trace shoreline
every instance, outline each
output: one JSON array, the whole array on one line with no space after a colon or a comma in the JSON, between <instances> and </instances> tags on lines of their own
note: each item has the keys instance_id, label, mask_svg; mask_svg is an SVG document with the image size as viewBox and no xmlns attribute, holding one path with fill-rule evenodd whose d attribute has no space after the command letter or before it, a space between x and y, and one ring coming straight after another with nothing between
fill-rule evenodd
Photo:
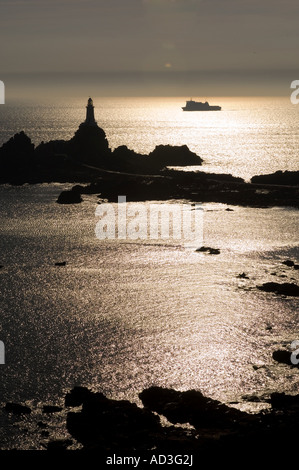
<instances>
[{"instance_id":1,"label":"shoreline","mask_svg":"<svg viewBox=\"0 0 299 470\"><path fill-rule=\"evenodd\" d=\"M254 182L246 182L240 178L227 174L217 174L201 172L189 172L173 170L166 170L154 175L145 175L113 171L84 165L80 165L74 174L57 174L55 178L46 175L33 176L22 178L0 178L0 185L20 186L27 184L62 183L75 185L68 195L97 194L111 202L116 202L118 194L125 194L128 201L163 200L188 200L192 202L210 202L260 208L279 206L299 208L299 186L294 184L279 184L276 179L274 184L267 181L271 178L275 179L276 173L272 175L260 175L253 178ZM288 175L299 180L299 172L280 172L282 183L286 180ZM72 196L68 202L73 203Z\"/></svg>"},{"instance_id":2,"label":"shoreline","mask_svg":"<svg viewBox=\"0 0 299 470\"><path fill-rule=\"evenodd\" d=\"M143 408L127 400L115 400L85 387L76 386L63 397L64 404L40 404L39 410L17 403L7 403L2 410L3 415L14 422L14 426L28 432L32 435L30 448L0 449L8 453L44 450L48 453L67 451L84 455L94 452L98 455L108 456L110 455L191 454L197 459L212 452L232 453L237 445L245 452L255 449L264 450L269 446L276 445L285 448L296 443L296 432L299 415L299 395L287 395L283 393L271 393L268 397L255 395L244 397L244 401L261 402L269 405L268 409L263 409L256 413L248 413L204 396L200 391L188 390L184 392L160 387L151 387L142 391L139 395Z\"/></svg>"}]
</instances>

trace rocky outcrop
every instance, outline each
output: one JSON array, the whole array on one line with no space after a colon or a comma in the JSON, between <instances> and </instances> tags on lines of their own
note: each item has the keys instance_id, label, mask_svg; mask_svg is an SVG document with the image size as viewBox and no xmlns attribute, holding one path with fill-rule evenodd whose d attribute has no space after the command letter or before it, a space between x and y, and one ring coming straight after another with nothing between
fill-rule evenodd
<instances>
[{"instance_id":1,"label":"rocky outcrop","mask_svg":"<svg viewBox=\"0 0 299 470\"><path fill-rule=\"evenodd\" d=\"M298 186L299 186L299 171L278 171L276 172L271 174L261 175L257 175L251 178L251 182L257 184L285 185Z\"/></svg>"},{"instance_id":2,"label":"rocky outcrop","mask_svg":"<svg viewBox=\"0 0 299 470\"><path fill-rule=\"evenodd\" d=\"M17 173L24 172L26 174L32 170L35 164L34 157L34 145L29 137L22 131L16 134L12 137L5 143L4 143L0 149L0 172L3 174L13 175Z\"/></svg>"},{"instance_id":3,"label":"rocky outcrop","mask_svg":"<svg viewBox=\"0 0 299 470\"><path fill-rule=\"evenodd\" d=\"M211 459L212 455L219 455L222 461L224 455L232 459L237 449L249 455L254 451L255 460L261 452L269 458L269 449L282 449L283 455L288 448L296 449L299 412L299 395L289 395L277 392L261 396L247 395L242 397L242 403L250 401L267 404L267 408L256 414L249 414L203 395L200 391L190 390L184 392L160 387L150 387L139 394L145 408L125 400L113 400L98 392L93 392L85 387L76 387L65 396L65 408L59 413L59 422L55 413L58 409L53 405L44 405L42 411L34 410L30 417L30 449L34 449L34 442L39 446L41 437L43 438L43 447L50 451L78 451L78 444L82 452L75 452L75 458L81 456L85 459L88 452L96 452L97 457L116 455L133 455L144 456L145 460L154 455L165 455L192 454L194 461L194 468L199 468L203 457ZM23 405L8 403L4 409L8 413L17 413L20 435L24 432L24 427L28 422L29 408ZM173 425L161 424L159 415L165 416ZM61 433L62 419L66 416L67 429L70 435L65 430ZM33 441L34 420L36 420L37 440ZM45 417L45 409L49 412L45 422L40 420L40 416ZM186 422L195 427L185 426Z\"/></svg>"},{"instance_id":4,"label":"rocky outcrop","mask_svg":"<svg viewBox=\"0 0 299 470\"><path fill-rule=\"evenodd\" d=\"M263 284L256 287L263 291L268 292L272 292L280 295L293 296L299 296L299 286L293 283L281 283L271 282L267 282Z\"/></svg>"},{"instance_id":5,"label":"rocky outcrop","mask_svg":"<svg viewBox=\"0 0 299 470\"><path fill-rule=\"evenodd\" d=\"M76 161L90 165L101 167L106 167L109 163L108 156L109 158L111 153L104 129L97 126L80 125L73 138L68 143L68 154Z\"/></svg>"},{"instance_id":6,"label":"rocky outcrop","mask_svg":"<svg viewBox=\"0 0 299 470\"><path fill-rule=\"evenodd\" d=\"M75 191L69 190L71 191L62 191L58 197L57 201L56 202L60 204L74 204L81 203L83 200L80 194L76 191Z\"/></svg>"},{"instance_id":7,"label":"rocky outcrop","mask_svg":"<svg viewBox=\"0 0 299 470\"><path fill-rule=\"evenodd\" d=\"M220 254L220 249L216 248L209 247L203 246L201 247L196 249L196 252L202 252L215 255Z\"/></svg>"},{"instance_id":8,"label":"rocky outcrop","mask_svg":"<svg viewBox=\"0 0 299 470\"><path fill-rule=\"evenodd\" d=\"M96 449L111 447L120 450L125 449L134 445L141 448L148 445L150 441L150 434L160 430L160 425L159 418L149 411L138 407L137 405L125 400L120 401L109 399L101 393L86 392L82 390L68 397L68 403L79 403L82 399L82 410L79 412L69 412L67 416L67 428L71 435L88 449L98 448ZM76 402L76 395L78 399Z\"/></svg>"},{"instance_id":9,"label":"rocky outcrop","mask_svg":"<svg viewBox=\"0 0 299 470\"><path fill-rule=\"evenodd\" d=\"M197 155L193 152L185 145L180 146L162 145L158 145L149 155L149 159L153 168L161 168L169 166L184 166L201 165L203 161L202 158Z\"/></svg>"},{"instance_id":10,"label":"rocky outcrop","mask_svg":"<svg viewBox=\"0 0 299 470\"><path fill-rule=\"evenodd\" d=\"M182 392L171 389L156 387L151 387L138 394L145 408L163 415L173 424L182 423L188 423L192 425L196 428L202 428L234 426L236 422L248 417L247 413L244 413L234 408L229 407L218 401L204 396L200 391L190 390Z\"/></svg>"}]
</instances>

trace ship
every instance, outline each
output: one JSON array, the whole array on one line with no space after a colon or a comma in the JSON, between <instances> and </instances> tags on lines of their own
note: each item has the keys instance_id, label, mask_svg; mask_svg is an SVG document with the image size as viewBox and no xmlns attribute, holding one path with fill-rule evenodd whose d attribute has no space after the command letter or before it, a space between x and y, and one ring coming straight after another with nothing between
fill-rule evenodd
<instances>
[{"instance_id":1,"label":"ship","mask_svg":"<svg viewBox=\"0 0 299 470\"><path fill-rule=\"evenodd\" d=\"M197 102L191 99L192 100L186 101L186 106L181 108L184 110L182 111L214 111L221 110L221 107L219 106L210 106L208 102Z\"/></svg>"}]
</instances>

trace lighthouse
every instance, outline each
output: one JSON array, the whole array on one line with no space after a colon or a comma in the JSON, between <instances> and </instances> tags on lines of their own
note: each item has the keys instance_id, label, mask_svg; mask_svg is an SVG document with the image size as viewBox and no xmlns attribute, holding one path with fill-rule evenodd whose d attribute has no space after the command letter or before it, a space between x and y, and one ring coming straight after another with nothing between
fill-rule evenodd
<instances>
[{"instance_id":1,"label":"lighthouse","mask_svg":"<svg viewBox=\"0 0 299 470\"><path fill-rule=\"evenodd\" d=\"M95 120L94 115L94 111L93 100L90 98L89 98L87 103L86 110L86 119L84 123L83 124L87 126L97 126L97 122Z\"/></svg>"}]
</instances>

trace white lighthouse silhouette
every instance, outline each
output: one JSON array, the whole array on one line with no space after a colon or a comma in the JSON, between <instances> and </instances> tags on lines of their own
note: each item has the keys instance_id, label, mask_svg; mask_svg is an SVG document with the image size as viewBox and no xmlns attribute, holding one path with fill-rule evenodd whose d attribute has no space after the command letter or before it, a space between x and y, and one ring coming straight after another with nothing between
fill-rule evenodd
<instances>
[{"instance_id":1,"label":"white lighthouse silhouette","mask_svg":"<svg viewBox=\"0 0 299 470\"><path fill-rule=\"evenodd\" d=\"M84 123L84 125L89 126L97 126L97 122L95 120L94 115L94 111L93 100L90 98L89 98L87 103L86 110L86 119Z\"/></svg>"}]
</instances>

